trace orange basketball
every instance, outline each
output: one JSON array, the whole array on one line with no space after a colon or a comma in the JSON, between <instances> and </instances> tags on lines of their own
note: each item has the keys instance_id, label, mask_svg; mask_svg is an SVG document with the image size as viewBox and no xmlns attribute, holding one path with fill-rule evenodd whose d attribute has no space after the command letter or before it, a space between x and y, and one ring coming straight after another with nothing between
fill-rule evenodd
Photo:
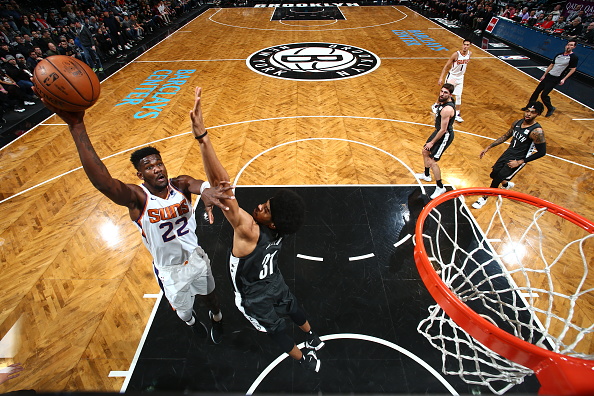
<instances>
[{"instance_id":1,"label":"orange basketball","mask_svg":"<svg viewBox=\"0 0 594 396\"><path fill-rule=\"evenodd\" d=\"M38 63L34 71L33 80L37 93L49 104L55 107L68 111L82 111L92 106L98 100L100 93L100 83L98 77L87 64L72 57L60 55L55 55L47 58Z\"/></svg>"}]
</instances>

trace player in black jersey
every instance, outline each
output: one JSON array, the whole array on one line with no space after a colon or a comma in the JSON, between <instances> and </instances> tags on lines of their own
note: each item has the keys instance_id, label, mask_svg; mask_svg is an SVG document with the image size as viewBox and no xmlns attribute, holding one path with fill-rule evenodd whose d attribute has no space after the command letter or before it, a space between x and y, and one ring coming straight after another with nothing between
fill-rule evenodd
<instances>
[{"instance_id":1,"label":"player in black jersey","mask_svg":"<svg viewBox=\"0 0 594 396\"><path fill-rule=\"evenodd\" d=\"M452 94L455 88L453 84L445 83L441 88L436 111L435 127L434 131L427 140L423 147L422 152L425 169L423 173L419 173L415 175L418 179L430 182L432 180L429 171L432 170L436 181L436 188L430 198L433 199L447 191L443 184L441 178L441 171L438 162L445 151L454 139L454 135L453 126L455 118L455 103L452 99Z\"/></svg>"},{"instance_id":2,"label":"player in black jersey","mask_svg":"<svg viewBox=\"0 0 594 396\"><path fill-rule=\"evenodd\" d=\"M236 306L258 331L265 332L288 354L308 369L318 372L320 364L315 352L325 345L312 330L304 312L286 284L278 268L278 254L285 236L296 232L304 222L305 214L305 206L301 197L289 189L280 189L273 197L256 207L251 214L240 208L230 191L225 192L230 196L224 203L229 207L222 211L234 230L233 241L229 261L229 272L234 289ZM199 142L204 166L209 182L213 185L228 184L229 176L217 157L204 125L201 107L201 88L196 88L194 109L190 112L193 134ZM288 316L307 334L306 351L302 352L288 334L283 316Z\"/></svg>"},{"instance_id":3,"label":"player in black jersey","mask_svg":"<svg viewBox=\"0 0 594 396\"><path fill-rule=\"evenodd\" d=\"M527 163L542 157L546 154L546 144L543 130L539 123L536 122L536 118L543 112L544 106L541 102L535 101L531 101L526 107L524 118L514 122L506 133L497 139L483 150L480 154L480 159L492 148L506 141L512 136L512 141L507 149L499 158L493 166L493 169L490 175L492 179L491 188L498 188L501 183L503 189L511 189L515 185L510 181ZM487 203L487 196L482 196L471 206L477 210L481 208Z\"/></svg>"}]
</instances>

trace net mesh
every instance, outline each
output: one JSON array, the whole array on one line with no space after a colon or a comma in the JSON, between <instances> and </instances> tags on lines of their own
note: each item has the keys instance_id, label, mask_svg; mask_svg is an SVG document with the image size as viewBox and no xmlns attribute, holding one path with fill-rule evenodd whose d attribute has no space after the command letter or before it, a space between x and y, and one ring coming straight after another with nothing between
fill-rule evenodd
<instances>
[{"instance_id":1,"label":"net mesh","mask_svg":"<svg viewBox=\"0 0 594 396\"><path fill-rule=\"evenodd\" d=\"M586 359L594 359L594 279L589 275L588 266L593 264L594 236L570 221L533 205L497 196L473 217L465 204L465 199L475 199L479 196L462 196L442 203L432 210L423 225L423 238L429 259L443 281L463 302L488 321L515 336L540 347L565 355ZM417 330L426 337L433 346L442 352L442 372L459 375L466 383L487 386L493 393L502 394L534 372L507 359L490 350L469 335L450 318L438 304L429 307L429 316L419 323Z\"/></svg>"}]
</instances>

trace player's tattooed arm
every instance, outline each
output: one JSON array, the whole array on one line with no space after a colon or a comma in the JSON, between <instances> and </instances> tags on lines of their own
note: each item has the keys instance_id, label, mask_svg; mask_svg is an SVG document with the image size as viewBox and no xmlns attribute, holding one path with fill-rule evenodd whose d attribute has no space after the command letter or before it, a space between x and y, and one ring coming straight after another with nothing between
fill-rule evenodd
<instances>
[{"instance_id":1,"label":"player's tattooed arm","mask_svg":"<svg viewBox=\"0 0 594 396\"><path fill-rule=\"evenodd\" d=\"M531 132L530 137L533 141L536 144L545 143L545 139L544 132L542 128L536 128Z\"/></svg>"},{"instance_id":2,"label":"player's tattooed arm","mask_svg":"<svg viewBox=\"0 0 594 396\"><path fill-rule=\"evenodd\" d=\"M489 145L489 149L490 148L494 147L506 141L512 136L513 132L513 125L506 133L497 139L492 143Z\"/></svg>"},{"instance_id":3,"label":"player's tattooed arm","mask_svg":"<svg viewBox=\"0 0 594 396\"><path fill-rule=\"evenodd\" d=\"M504 142L510 138L512 136L513 132L513 126L514 128L513 124L512 127L503 135L497 139L483 150L481 152L479 156L482 160L483 157L491 148L496 146Z\"/></svg>"}]
</instances>

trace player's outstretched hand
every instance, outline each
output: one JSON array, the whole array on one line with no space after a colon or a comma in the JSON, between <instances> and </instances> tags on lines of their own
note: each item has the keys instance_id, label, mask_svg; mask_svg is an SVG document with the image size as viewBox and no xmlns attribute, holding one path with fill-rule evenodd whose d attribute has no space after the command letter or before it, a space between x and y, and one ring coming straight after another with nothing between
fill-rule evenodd
<instances>
[{"instance_id":1,"label":"player's outstretched hand","mask_svg":"<svg viewBox=\"0 0 594 396\"><path fill-rule=\"evenodd\" d=\"M489 147L488 147L483 150L481 152L479 156L480 159L482 159L485 154L486 154L489 149Z\"/></svg>"},{"instance_id":2,"label":"player's outstretched hand","mask_svg":"<svg viewBox=\"0 0 594 396\"><path fill-rule=\"evenodd\" d=\"M19 376L21 371L23 371L24 368L23 368L21 363L15 363L13 364L12 364L7 367L0 369L0 384L1 384L9 380Z\"/></svg>"},{"instance_id":3,"label":"player's outstretched hand","mask_svg":"<svg viewBox=\"0 0 594 396\"><path fill-rule=\"evenodd\" d=\"M42 103L51 111L55 113L65 122L70 126L82 123L84 118L85 113L84 111L76 112L71 112L60 109L55 107L50 104L40 95L38 93L35 87L33 87L33 90L37 96L41 99Z\"/></svg>"},{"instance_id":4,"label":"player's outstretched hand","mask_svg":"<svg viewBox=\"0 0 594 396\"><path fill-rule=\"evenodd\" d=\"M204 124L201 106L201 97L202 87L195 87L195 100L194 107L190 113L190 117L192 121L192 132L195 137L197 137L202 135L207 131Z\"/></svg>"},{"instance_id":5,"label":"player's outstretched hand","mask_svg":"<svg viewBox=\"0 0 594 396\"><path fill-rule=\"evenodd\" d=\"M214 218L212 210L215 205L225 211L229 210L229 207L223 204L220 200L223 199L235 199L234 195L229 195L227 192L231 190L232 192L233 187L229 181L221 181L218 186L206 188L202 191L201 198L203 200L210 224L214 223Z\"/></svg>"}]
</instances>

